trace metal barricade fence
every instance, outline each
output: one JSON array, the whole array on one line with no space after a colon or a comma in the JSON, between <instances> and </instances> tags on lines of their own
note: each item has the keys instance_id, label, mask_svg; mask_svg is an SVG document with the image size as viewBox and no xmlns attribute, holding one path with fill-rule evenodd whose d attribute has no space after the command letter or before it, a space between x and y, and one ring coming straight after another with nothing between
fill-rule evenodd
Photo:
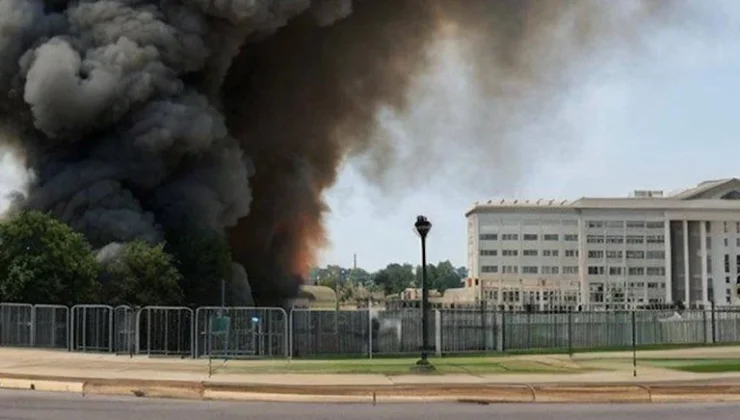
<instances>
[{"instance_id":1,"label":"metal barricade fence","mask_svg":"<svg viewBox=\"0 0 740 420\"><path fill-rule=\"evenodd\" d=\"M496 350L500 325L495 312L483 309L439 309L434 312L436 327L436 341L435 346L440 354L448 353L481 352Z\"/></svg>"},{"instance_id":2,"label":"metal barricade fence","mask_svg":"<svg viewBox=\"0 0 740 420\"><path fill-rule=\"evenodd\" d=\"M33 314L34 334L33 346L41 348L67 349L69 341L69 327L70 323L69 316L69 308L62 305L49 305L39 304L34 306Z\"/></svg>"},{"instance_id":3,"label":"metal barricade fence","mask_svg":"<svg viewBox=\"0 0 740 420\"><path fill-rule=\"evenodd\" d=\"M136 313L137 339L137 354L164 355L193 356L193 310L186 307L169 307L147 306Z\"/></svg>"},{"instance_id":4,"label":"metal barricade fence","mask_svg":"<svg viewBox=\"0 0 740 420\"><path fill-rule=\"evenodd\" d=\"M132 355L137 353L136 342L136 315L134 309L127 305L120 305L113 309L114 351L118 354L128 354Z\"/></svg>"},{"instance_id":5,"label":"metal barricade fence","mask_svg":"<svg viewBox=\"0 0 740 420\"><path fill-rule=\"evenodd\" d=\"M204 356L230 358L258 357L265 358L289 356L289 323L288 316L285 310L281 308L225 307L201 307L196 310L195 317L195 357Z\"/></svg>"},{"instance_id":6,"label":"metal barricade fence","mask_svg":"<svg viewBox=\"0 0 740 420\"><path fill-rule=\"evenodd\" d=\"M324 355L370 355L371 337L371 320L369 310L327 310L293 309L290 314L290 357L298 357Z\"/></svg>"},{"instance_id":7,"label":"metal barricade fence","mask_svg":"<svg viewBox=\"0 0 740 420\"><path fill-rule=\"evenodd\" d=\"M420 308L405 308L393 310L379 310L374 316L378 326L372 329L377 328L377 334L373 334L373 354L401 354L418 352L422 346L422 317ZM435 342L436 320L433 310L430 310L428 324L428 341L432 347Z\"/></svg>"},{"instance_id":8,"label":"metal barricade fence","mask_svg":"<svg viewBox=\"0 0 740 420\"><path fill-rule=\"evenodd\" d=\"M72 307L71 312L71 338L70 349L74 351L112 352L114 348L114 333L113 328L114 322L114 311L112 307L107 305L77 305Z\"/></svg>"},{"instance_id":9,"label":"metal barricade fence","mask_svg":"<svg viewBox=\"0 0 740 420\"><path fill-rule=\"evenodd\" d=\"M34 318L33 314L34 310L33 305L20 303L2 303L0 306L0 345L12 347L29 347L33 346L34 334Z\"/></svg>"}]
</instances>

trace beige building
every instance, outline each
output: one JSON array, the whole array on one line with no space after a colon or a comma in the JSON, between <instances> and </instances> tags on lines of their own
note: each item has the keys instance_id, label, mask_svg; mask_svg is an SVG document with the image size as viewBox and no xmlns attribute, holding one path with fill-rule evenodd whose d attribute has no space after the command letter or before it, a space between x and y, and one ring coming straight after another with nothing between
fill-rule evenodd
<instances>
[{"instance_id":1,"label":"beige building","mask_svg":"<svg viewBox=\"0 0 740 420\"><path fill-rule=\"evenodd\" d=\"M687 304L739 305L737 290L740 285L740 180L732 178L703 182L694 187L668 194L658 191L637 191L625 198L581 198L574 201L552 200L503 200L478 203L466 214L468 226L468 264L471 272L465 287L473 290L476 299L516 308L532 305L541 308L572 307L579 304L591 307L618 308L680 301Z\"/></svg>"}]
</instances>

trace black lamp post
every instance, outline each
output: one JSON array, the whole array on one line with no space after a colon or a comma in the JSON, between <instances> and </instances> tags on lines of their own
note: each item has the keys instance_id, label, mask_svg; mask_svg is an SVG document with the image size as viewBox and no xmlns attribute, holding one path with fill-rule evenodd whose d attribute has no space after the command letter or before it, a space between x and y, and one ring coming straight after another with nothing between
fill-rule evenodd
<instances>
[{"instance_id":1,"label":"black lamp post","mask_svg":"<svg viewBox=\"0 0 740 420\"><path fill-rule=\"evenodd\" d=\"M422 291L421 307L422 315L422 341L421 358L417 363L417 368L428 370L433 368L428 359L429 344L428 341L428 332L429 321L428 317L429 303L428 301L429 297L427 281L426 252L426 238L432 226L431 222L424 216L418 215L414 226L421 239L422 267L421 285Z\"/></svg>"}]
</instances>

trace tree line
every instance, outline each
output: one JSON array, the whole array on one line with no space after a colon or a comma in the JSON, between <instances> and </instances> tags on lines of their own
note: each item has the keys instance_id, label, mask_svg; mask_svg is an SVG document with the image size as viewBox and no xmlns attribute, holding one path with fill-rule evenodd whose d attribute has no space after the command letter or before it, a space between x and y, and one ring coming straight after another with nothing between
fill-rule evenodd
<instances>
[{"instance_id":1,"label":"tree line","mask_svg":"<svg viewBox=\"0 0 740 420\"><path fill-rule=\"evenodd\" d=\"M138 305L206 305L220 303L221 278L229 281L232 277L231 257L226 239L216 233L193 228L167 233L168 242L156 244L139 241L105 247L101 250L95 250L85 237L61 221L47 214L35 211L26 211L0 223L0 301L69 305L91 303Z\"/></svg>"},{"instance_id":2,"label":"tree line","mask_svg":"<svg viewBox=\"0 0 740 420\"><path fill-rule=\"evenodd\" d=\"M360 268L346 268L336 265L329 265L325 267L312 269L311 278L313 283L340 291L340 300L351 300L360 288L373 292L381 292L386 295L399 293L407 288L416 288L421 287L422 270L420 265L415 266L408 264L391 263L384 268L372 273ZM468 274L466 267L456 267L448 260L433 264L427 264L427 280L429 289L433 289L443 292L447 289L460 287L462 282Z\"/></svg>"},{"instance_id":3,"label":"tree line","mask_svg":"<svg viewBox=\"0 0 740 420\"><path fill-rule=\"evenodd\" d=\"M63 222L48 214L36 211L26 211L0 223L0 302L14 302L70 305L90 303L101 303L113 305L129 305L200 306L221 304L221 279L227 282L227 292L233 275L232 259L226 238L217 233L185 225L179 229L165 232L166 242L154 244L139 240L97 249L81 234ZM421 287L421 269L410 264L393 263L373 273L360 268L349 269L333 265L314 269L311 274L313 282L339 290L342 301L352 299L360 288L373 292L382 292L386 295L398 293L409 287ZM429 287L440 291L461 286L460 281L468 275L464 267L455 268L448 260L435 264L429 264L427 268ZM240 304L232 301L232 294L226 293L227 305Z\"/></svg>"}]
</instances>

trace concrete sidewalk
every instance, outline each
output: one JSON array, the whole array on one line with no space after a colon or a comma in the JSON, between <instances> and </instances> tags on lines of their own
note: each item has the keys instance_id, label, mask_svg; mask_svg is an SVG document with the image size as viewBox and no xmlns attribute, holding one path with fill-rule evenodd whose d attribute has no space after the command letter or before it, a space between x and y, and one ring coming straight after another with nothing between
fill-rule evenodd
<instances>
[{"instance_id":1,"label":"concrete sidewalk","mask_svg":"<svg viewBox=\"0 0 740 420\"><path fill-rule=\"evenodd\" d=\"M85 354L54 351L4 349L0 350L0 388L110 395L133 395L141 397L251 401L384 403L389 402L578 402L627 403L740 401L740 373L716 374L696 374L638 365L638 377L632 377L631 353L592 353L576 356L572 361L567 355L532 355L491 357L491 361L510 360L535 360L544 364L581 365L587 368L582 373L516 374L486 374L471 372L464 374L413 375L282 373L243 373L250 367L279 366L283 369L291 364L332 363L324 361L292 361L282 360L258 361L213 361L213 375L209 376L209 360L201 360L117 356L108 354ZM739 353L738 348L704 348L689 350L642 352L640 356L646 358L730 358ZM606 370L593 372L594 367Z\"/></svg>"},{"instance_id":2,"label":"concrete sidewalk","mask_svg":"<svg viewBox=\"0 0 740 420\"><path fill-rule=\"evenodd\" d=\"M575 364L589 369L581 373L468 373L436 375L405 374L401 375L363 374L271 373L259 373L239 372L240 368L246 369L252 366L275 366L283 369L293 363L327 363L322 361L249 360L212 360L212 375L209 377L209 361L205 359L150 358L145 356L119 356L108 354L87 354L31 349L0 349L0 376L48 378L99 379L205 382L216 384L290 386L378 386L440 384L520 384L524 385L547 384L654 383L720 381L730 383L740 383L740 372L699 374L641 365L638 358L679 359L740 358L740 347L708 348L652 351L641 351L638 355L637 377L633 376L630 352L590 353L576 354L572 360L566 355L534 355L506 356L507 360L531 360L547 364Z\"/></svg>"}]
</instances>

